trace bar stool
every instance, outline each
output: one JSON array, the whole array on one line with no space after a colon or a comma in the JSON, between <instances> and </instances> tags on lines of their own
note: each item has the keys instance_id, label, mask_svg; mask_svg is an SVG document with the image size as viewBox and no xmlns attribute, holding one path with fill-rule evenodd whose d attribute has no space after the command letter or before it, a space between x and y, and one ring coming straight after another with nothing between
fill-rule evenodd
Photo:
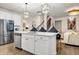
<instances>
[{"instance_id":1,"label":"bar stool","mask_svg":"<svg viewBox=\"0 0 79 59\"><path fill-rule=\"evenodd\" d=\"M57 54L61 54L62 45L61 40L61 36L62 35L58 34L56 36L57 41L56 39L56 44L57 42L56 48Z\"/></svg>"}]
</instances>

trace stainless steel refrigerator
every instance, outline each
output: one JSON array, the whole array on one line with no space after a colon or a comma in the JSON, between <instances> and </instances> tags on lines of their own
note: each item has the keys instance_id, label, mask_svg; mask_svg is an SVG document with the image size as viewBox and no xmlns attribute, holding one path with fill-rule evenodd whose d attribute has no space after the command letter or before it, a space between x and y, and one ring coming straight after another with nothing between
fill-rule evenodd
<instances>
[{"instance_id":1,"label":"stainless steel refrigerator","mask_svg":"<svg viewBox=\"0 0 79 59\"><path fill-rule=\"evenodd\" d=\"M12 20L8 20L0 19L0 45L8 43L14 42L14 21Z\"/></svg>"}]
</instances>

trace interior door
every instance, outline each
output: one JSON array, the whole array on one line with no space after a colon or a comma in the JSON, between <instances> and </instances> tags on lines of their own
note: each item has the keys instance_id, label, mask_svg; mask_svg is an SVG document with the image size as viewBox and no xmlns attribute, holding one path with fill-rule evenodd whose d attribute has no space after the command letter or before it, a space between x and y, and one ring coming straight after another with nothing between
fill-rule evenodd
<instances>
[{"instance_id":1,"label":"interior door","mask_svg":"<svg viewBox=\"0 0 79 59\"><path fill-rule=\"evenodd\" d=\"M55 28L59 31L61 31L62 25L61 24L61 20L57 20L59 21L55 21Z\"/></svg>"}]
</instances>

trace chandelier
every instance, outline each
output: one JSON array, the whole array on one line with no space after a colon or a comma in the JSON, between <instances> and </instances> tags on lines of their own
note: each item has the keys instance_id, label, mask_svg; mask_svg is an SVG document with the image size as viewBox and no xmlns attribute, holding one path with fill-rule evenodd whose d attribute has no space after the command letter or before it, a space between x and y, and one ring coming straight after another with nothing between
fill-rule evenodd
<instances>
[{"instance_id":1,"label":"chandelier","mask_svg":"<svg viewBox=\"0 0 79 59\"><path fill-rule=\"evenodd\" d=\"M24 14L24 18L28 18L29 16L29 11L27 9L27 5L29 4L25 3L25 7Z\"/></svg>"}]
</instances>

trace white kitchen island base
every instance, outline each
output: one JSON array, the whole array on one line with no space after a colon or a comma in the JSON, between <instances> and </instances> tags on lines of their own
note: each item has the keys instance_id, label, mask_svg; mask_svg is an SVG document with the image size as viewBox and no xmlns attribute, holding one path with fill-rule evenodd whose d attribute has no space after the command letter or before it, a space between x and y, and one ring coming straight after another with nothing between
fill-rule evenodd
<instances>
[{"instance_id":1,"label":"white kitchen island base","mask_svg":"<svg viewBox=\"0 0 79 59\"><path fill-rule=\"evenodd\" d=\"M56 40L55 36L51 37L52 36L43 36L37 35L35 41L35 54L42 55L56 55L56 41L55 38Z\"/></svg>"},{"instance_id":2,"label":"white kitchen island base","mask_svg":"<svg viewBox=\"0 0 79 59\"><path fill-rule=\"evenodd\" d=\"M21 44L21 48L26 51L30 52L37 55L56 55L56 35L57 33L41 32L37 32L33 33L35 32L30 33L32 32L26 33L22 33L21 31L22 35Z\"/></svg>"}]
</instances>

